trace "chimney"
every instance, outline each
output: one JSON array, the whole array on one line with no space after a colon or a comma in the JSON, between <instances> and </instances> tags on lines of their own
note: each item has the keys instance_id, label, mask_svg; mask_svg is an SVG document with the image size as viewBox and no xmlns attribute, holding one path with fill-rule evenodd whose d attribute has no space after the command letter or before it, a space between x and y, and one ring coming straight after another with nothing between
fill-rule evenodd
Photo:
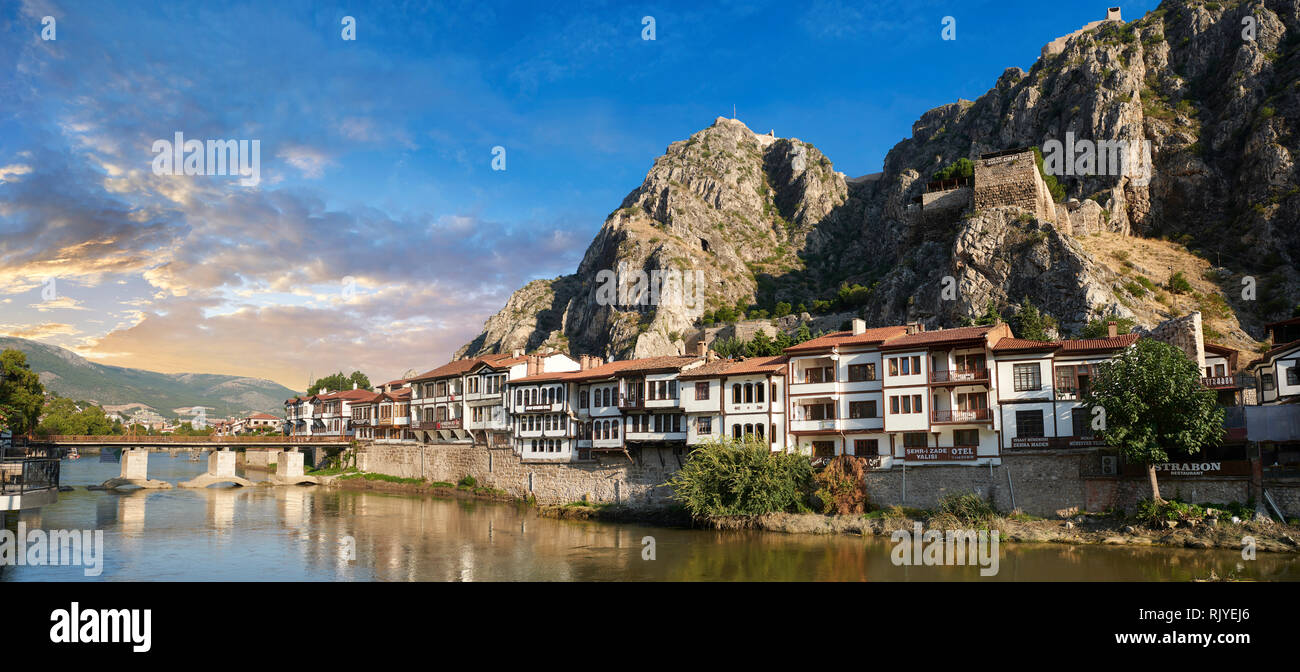
<instances>
[{"instance_id":1,"label":"chimney","mask_svg":"<svg viewBox=\"0 0 1300 672\"><path fill-rule=\"evenodd\" d=\"M353 390L357 390L358 388L358 384L354 380L353 385Z\"/></svg>"},{"instance_id":2,"label":"chimney","mask_svg":"<svg viewBox=\"0 0 1300 672\"><path fill-rule=\"evenodd\" d=\"M853 335L860 335L864 333L866 329L866 324L864 320L855 318L851 321Z\"/></svg>"},{"instance_id":3,"label":"chimney","mask_svg":"<svg viewBox=\"0 0 1300 672\"><path fill-rule=\"evenodd\" d=\"M919 322L910 322L906 324L906 334L915 334L924 332L925 328L923 324Z\"/></svg>"},{"instance_id":4,"label":"chimney","mask_svg":"<svg viewBox=\"0 0 1300 672\"><path fill-rule=\"evenodd\" d=\"M524 349L517 348L512 351L512 357L517 358L522 357L524 353Z\"/></svg>"},{"instance_id":5,"label":"chimney","mask_svg":"<svg viewBox=\"0 0 1300 672\"><path fill-rule=\"evenodd\" d=\"M716 350L708 350L706 353L706 362L712 362L717 360L719 356Z\"/></svg>"},{"instance_id":6,"label":"chimney","mask_svg":"<svg viewBox=\"0 0 1300 672\"><path fill-rule=\"evenodd\" d=\"M1108 337L1113 338L1117 337L1117 322L1112 320L1107 322Z\"/></svg>"},{"instance_id":7,"label":"chimney","mask_svg":"<svg viewBox=\"0 0 1300 672\"><path fill-rule=\"evenodd\" d=\"M708 351L707 342L702 338L696 343L696 356L702 358L706 357Z\"/></svg>"},{"instance_id":8,"label":"chimney","mask_svg":"<svg viewBox=\"0 0 1300 672\"><path fill-rule=\"evenodd\" d=\"M580 356L579 360L580 366L580 370L585 371L592 368L592 356L585 354Z\"/></svg>"},{"instance_id":9,"label":"chimney","mask_svg":"<svg viewBox=\"0 0 1300 672\"><path fill-rule=\"evenodd\" d=\"M539 371L539 359L534 355L527 356L526 375L531 376L536 375Z\"/></svg>"}]
</instances>

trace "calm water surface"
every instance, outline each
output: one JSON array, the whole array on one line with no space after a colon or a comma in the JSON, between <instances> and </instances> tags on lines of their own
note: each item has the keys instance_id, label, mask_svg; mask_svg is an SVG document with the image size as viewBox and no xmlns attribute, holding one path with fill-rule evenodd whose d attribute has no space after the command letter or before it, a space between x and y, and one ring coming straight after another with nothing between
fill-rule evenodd
<instances>
[{"instance_id":1,"label":"calm water surface","mask_svg":"<svg viewBox=\"0 0 1300 672\"><path fill-rule=\"evenodd\" d=\"M3 581L231 581L238 580L269 581L657 581L893 581L994 580L1008 581L1183 580L1206 577L1211 573L1272 580L1300 580L1300 556L1260 553L1254 562L1243 561L1239 552L1137 547L1001 544L999 575L984 580L976 567L899 567L892 564L888 539L795 535L741 531L723 532L548 519L514 504L355 492L308 487L176 489L120 493L87 491L84 487L118 475L119 466L89 456L63 465L63 483L77 488L61 494L58 504L20 516L28 528L104 530L104 571L100 577L85 577L80 567L11 567L0 569ZM205 471L206 461L192 461L185 455L151 454L149 477L177 483ZM642 538L655 537L656 560L642 560ZM355 539L355 560L346 559L344 539Z\"/></svg>"}]
</instances>

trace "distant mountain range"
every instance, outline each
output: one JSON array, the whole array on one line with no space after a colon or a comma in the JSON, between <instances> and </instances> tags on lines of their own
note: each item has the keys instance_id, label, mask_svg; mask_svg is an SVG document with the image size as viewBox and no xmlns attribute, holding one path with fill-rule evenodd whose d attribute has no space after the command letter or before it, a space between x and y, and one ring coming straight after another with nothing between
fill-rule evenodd
<instances>
[{"instance_id":1,"label":"distant mountain range","mask_svg":"<svg viewBox=\"0 0 1300 672\"><path fill-rule=\"evenodd\" d=\"M169 418L178 417L177 409L206 406L208 417L228 417L256 411L278 414L283 413L283 401L298 393L270 380L225 375L188 373L170 374L94 363L66 349L20 338L0 337L0 350L13 348L25 353L31 369L39 374L46 390L79 401L91 401L103 406L144 405Z\"/></svg>"}]
</instances>

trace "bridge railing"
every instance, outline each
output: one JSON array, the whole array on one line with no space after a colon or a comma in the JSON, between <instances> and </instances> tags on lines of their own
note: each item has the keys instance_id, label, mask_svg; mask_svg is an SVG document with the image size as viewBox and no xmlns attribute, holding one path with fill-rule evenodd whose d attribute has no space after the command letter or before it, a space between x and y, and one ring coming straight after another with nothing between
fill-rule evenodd
<instances>
[{"instance_id":1,"label":"bridge railing","mask_svg":"<svg viewBox=\"0 0 1300 672\"><path fill-rule=\"evenodd\" d=\"M249 436L241 437L219 436L188 436L106 435L102 436L86 435L50 435L33 441L63 444L75 444L80 443L100 445L107 444L183 444L206 443L229 445L255 445L297 443L345 443L346 439L321 440L318 436Z\"/></svg>"}]
</instances>

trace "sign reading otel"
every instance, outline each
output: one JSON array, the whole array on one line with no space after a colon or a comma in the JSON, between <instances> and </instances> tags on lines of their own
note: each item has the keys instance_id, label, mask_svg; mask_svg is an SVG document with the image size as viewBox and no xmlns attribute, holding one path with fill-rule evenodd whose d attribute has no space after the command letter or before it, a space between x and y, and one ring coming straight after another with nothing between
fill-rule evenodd
<instances>
[{"instance_id":1,"label":"sign reading otel","mask_svg":"<svg viewBox=\"0 0 1300 672\"><path fill-rule=\"evenodd\" d=\"M968 461L977 459L975 446L931 447L905 447L905 461L910 462L964 461Z\"/></svg>"}]
</instances>

